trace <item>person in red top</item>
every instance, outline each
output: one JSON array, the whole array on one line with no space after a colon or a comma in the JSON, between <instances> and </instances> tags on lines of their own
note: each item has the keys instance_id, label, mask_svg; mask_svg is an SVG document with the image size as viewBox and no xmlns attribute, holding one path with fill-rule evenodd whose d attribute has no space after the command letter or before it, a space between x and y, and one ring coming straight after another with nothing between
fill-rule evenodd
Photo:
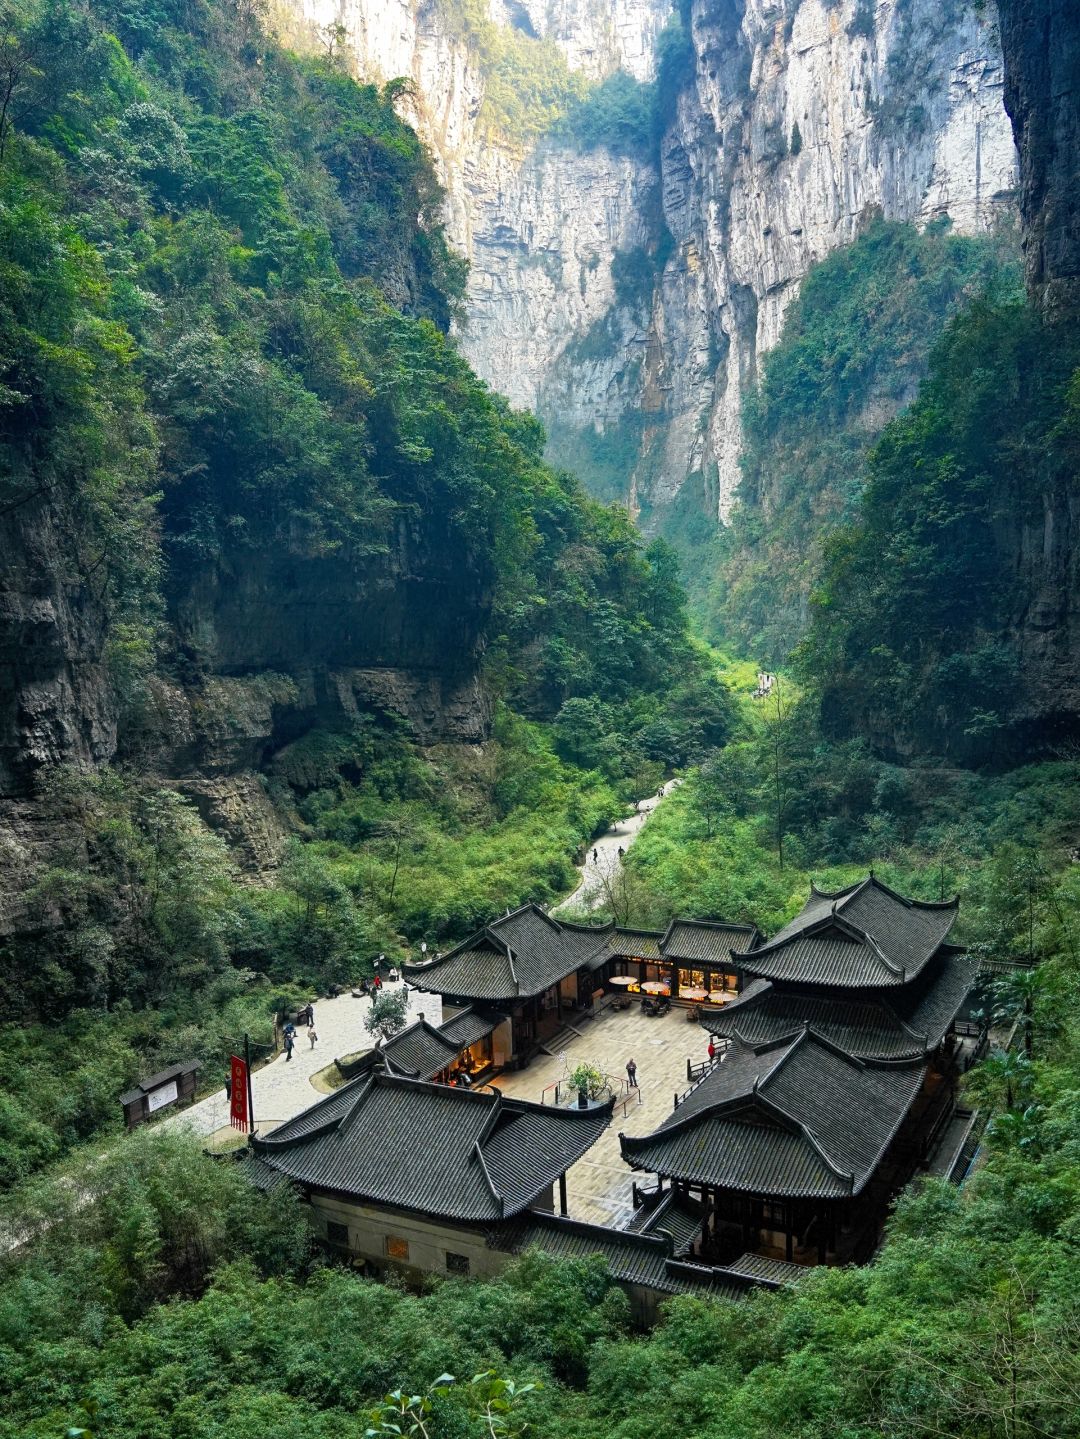
<instances>
[{"instance_id":1,"label":"person in red top","mask_svg":"<svg viewBox=\"0 0 1080 1439\"><path fill-rule=\"evenodd\" d=\"M716 1056L716 1047L713 1039L710 1037L707 1051L710 1062L714 1061Z\"/></svg>"}]
</instances>

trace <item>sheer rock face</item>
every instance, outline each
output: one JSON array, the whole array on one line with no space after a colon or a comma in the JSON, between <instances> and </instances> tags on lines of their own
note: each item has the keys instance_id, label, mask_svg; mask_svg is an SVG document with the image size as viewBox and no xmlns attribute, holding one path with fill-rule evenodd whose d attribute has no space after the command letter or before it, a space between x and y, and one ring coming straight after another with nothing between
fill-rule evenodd
<instances>
[{"instance_id":1,"label":"sheer rock face","mask_svg":"<svg viewBox=\"0 0 1080 1439\"><path fill-rule=\"evenodd\" d=\"M584 154L548 139L526 149L491 133L484 116L484 65L437 0L298 0L287 11L293 29L344 22L360 74L379 80L408 75L415 87L410 116L433 148L448 192L448 232L472 263L463 347L479 373L518 404L537 408L555 433L554 459L582 458L568 438L606 436L632 503L652 527L692 475L714 516L726 516L739 480L740 400L762 356L779 338L784 313L806 271L833 248L851 242L869 212L922 223L946 216L964 233L986 229L1013 203L1017 158L1002 97L1003 78L992 3L982 12L953 0L692 0L692 61L657 157L626 158L601 149ZM670 0L491 0L491 19L558 44L570 66L596 79L620 67L642 80L652 77L657 37L670 14ZM636 285L615 284L613 261L651 252L655 272Z\"/></svg>"},{"instance_id":2,"label":"sheer rock face","mask_svg":"<svg viewBox=\"0 0 1080 1439\"><path fill-rule=\"evenodd\" d=\"M1020 202L1024 223L1024 249L1029 287L1050 313L1070 317L1080 308L1080 10L1074 0L1000 0L1000 23L1006 75L1005 99L1020 156Z\"/></svg>"},{"instance_id":3,"label":"sheer rock face","mask_svg":"<svg viewBox=\"0 0 1080 1439\"><path fill-rule=\"evenodd\" d=\"M490 733L491 703L480 677L483 638L490 615L493 579L482 558L452 538L443 517L432 514L401 521L385 555L325 558L292 552L280 538L177 576L167 613L173 638L166 658L174 675L152 677L149 701L137 721L122 722L106 654L107 621L95 591L93 558L80 553L77 526L58 500L41 496L0 517L0 892L0 936L60 925L64 917L27 902L31 886L50 864L79 868L82 839L62 789L52 796L47 781L61 765L90 770L120 760L187 795L208 821L228 836L240 869L253 876L275 868L287 835L259 777L279 750L318 723L342 728L372 710L402 717L420 743L479 743Z\"/></svg>"},{"instance_id":4,"label":"sheer rock face","mask_svg":"<svg viewBox=\"0 0 1080 1439\"><path fill-rule=\"evenodd\" d=\"M1002 69L990 25L961 6L942 5L936 0L886 0L873 6L806 1L793 7L765 0L694 5L695 82L680 102L678 121L666 142L692 174L690 200L668 222L670 227L683 217L702 260L700 278L690 275L691 292L703 290L713 352L722 354L714 376L705 380L706 421L698 454L690 454L688 468L703 470L721 516L726 514L739 479L739 402L762 354L778 342L786 309L808 269L835 247L852 242L867 215L879 209L887 218L924 223L947 216L960 232L986 230L1011 203L1016 158L1002 104Z\"/></svg>"},{"instance_id":5,"label":"sheer rock face","mask_svg":"<svg viewBox=\"0 0 1080 1439\"><path fill-rule=\"evenodd\" d=\"M429 506L426 513L397 519L385 553L355 556L345 551L311 554L275 535L222 556L216 565L175 571L169 610L179 649L218 684L226 677L287 676L302 691L312 675L317 693L282 703L340 718L354 712L366 690L412 720L419 738L483 739L488 716L477 698L477 676L493 595L491 564L438 509ZM440 734L439 706L431 696L445 695L447 729Z\"/></svg>"},{"instance_id":6,"label":"sheer rock face","mask_svg":"<svg viewBox=\"0 0 1080 1439\"><path fill-rule=\"evenodd\" d=\"M47 493L12 507L0 522L0 688L4 700L0 718L0 800L26 793L36 773L62 762L94 764L111 755L117 734L115 710L103 666L105 626L94 595L89 570L92 558L72 554L68 538L73 522Z\"/></svg>"},{"instance_id":7,"label":"sheer rock face","mask_svg":"<svg viewBox=\"0 0 1080 1439\"><path fill-rule=\"evenodd\" d=\"M1080 9L1074 0L1002 0L1000 18L1006 82L1005 96L1020 156L1020 201L1029 292L1051 318L1064 325L1075 325L1080 311ZM1080 699L1080 502L1074 485L1041 494L1037 506L1028 506L1018 531L1002 537L1002 551L1017 577L1016 593L1022 598L1011 624L1024 678L1024 711L1019 718L1035 739L1055 738L1074 744Z\"/></svg>"}]
</instances>

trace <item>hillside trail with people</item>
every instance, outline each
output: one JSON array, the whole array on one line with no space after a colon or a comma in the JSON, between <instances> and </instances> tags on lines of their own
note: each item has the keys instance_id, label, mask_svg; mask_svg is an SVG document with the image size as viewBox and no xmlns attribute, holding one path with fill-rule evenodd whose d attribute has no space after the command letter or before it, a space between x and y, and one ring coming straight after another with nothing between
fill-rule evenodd
<instances>
[{"instance_id":1,"label":"hillside trail with people","mask_svg":"<svg viewBox=\"0 0 1080 1439\"><path fill-rule=\"evenodd\" d=\"M376 1041L363 1024L372 1006L370 997L357 998L347 989L342 995L314 999L317 1044L310 1046L305 1027L298 1028L292 1058L288 1061L283 1051L253 1071L252 1082L256 1127L271 1128L311 1106L325 1093L313 1083L314 1077L333 1063L334 1059L371 1048ZM161 1127L183 1127L205 1137L229 1126L229 1103L223 1087L161 1122ZM422 1016L435 1026L442 1022L442 1001L439 995L425 993L390 979L383 983L382 994L392 994L406 988L409 1004L406 1024Z\"/></svg>"},{"instance_id":2,"label":"hillside trail with people","mask_svg":"<svg viewBox=\"0 0 1080 1439\"><path fill-rule=\"evenodd\" d=\"M620 865L626 852L640 834L652 812L682 783L681 779L672 779L660 788L657 793L639 802L634 813L612 824L606 832L592 841L587 848L585 862L579 869L581 880L572 893L552 908L553 915L567 908L594 910L603 902L605 882Z\"/></svg>"},{"instance_id":3,"label":"hillside trail with people","mask_svg":"<svg viewBox=\"0 0 1080 1439\"><path fill-rule=\"evenodd\" d=\"M371 1001L355 998L347 991L338 997L315 999L318 1044L311 1049L304 1028L299 1029L291 1061L282 1053L252 1072L256 1123L271 1128L305 1109L322 1096L312 1080L337 1057L370 1047L373 1041L362 1025ZM588 910L596 909L604 897L603 881L615 870L657 806L682 782L677 779L669 781L655 794L639 802L634 813L618 821L589 845L579 886L551 912L573 906ZM229 1103L222 1088L162 1121L162 1127L181 1126L206 1137L229 1126ZM440 996L409 988L409 1024L422 1015L437 1027L442 1018ZM390 993L402 988L400 981L387 981L383 992Z\"/></svg>"}]
</instances>

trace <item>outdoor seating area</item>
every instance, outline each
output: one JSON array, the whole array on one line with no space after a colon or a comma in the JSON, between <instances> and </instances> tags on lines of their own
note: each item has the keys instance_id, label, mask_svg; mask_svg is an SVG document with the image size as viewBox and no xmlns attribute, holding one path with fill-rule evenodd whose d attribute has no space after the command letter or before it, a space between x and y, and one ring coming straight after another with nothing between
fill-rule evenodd
<instances>
[{"instance_id":1,"label":"outdoor seating area","mask_svg":"<svg viewBox=\"0 0 1080 1439\"><path fill-rule=\"evenodd\" d=\"M650 966L659 969L661 977L654 979L642 979L631 973L612 974L608 979L608 984L617 987L622 995L629 997L629 1002L638 997L666 1000L694 1006L693 1012L700 1012L702 1005L722 1006L738 996L737 979L735 975L730 976L730 987L719 987L707 989L700 984L676 982L676 993L672 995L672 978L659 966Z\"/></svg>"}]
</instances>

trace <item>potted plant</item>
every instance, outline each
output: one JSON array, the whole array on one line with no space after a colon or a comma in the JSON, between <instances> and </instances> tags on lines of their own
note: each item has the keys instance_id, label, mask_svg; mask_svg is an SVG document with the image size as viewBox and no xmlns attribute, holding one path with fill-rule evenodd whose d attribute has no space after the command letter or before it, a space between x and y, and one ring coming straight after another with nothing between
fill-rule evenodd
<instances>
[{"instance_id":1,"label":"potted plant","mask_svg":"<svg viewBox=\"0 0 1080 1439\"><path fill-rule=\"evenodd\" d=\"M597 1102L611 1091L606 1075L594 1065L582 1062L572 1072L569 1077L569 1084L578 1094L579 1107L587 1108L590 1102Z\"/></svg>"}]
</instances>

